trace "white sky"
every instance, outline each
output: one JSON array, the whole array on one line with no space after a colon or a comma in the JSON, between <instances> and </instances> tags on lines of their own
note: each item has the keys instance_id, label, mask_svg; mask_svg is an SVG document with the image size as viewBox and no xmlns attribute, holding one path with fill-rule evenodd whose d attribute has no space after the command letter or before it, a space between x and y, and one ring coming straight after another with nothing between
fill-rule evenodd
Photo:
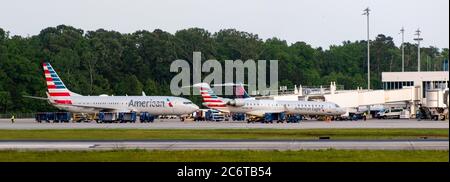
<instances>
[{"instance_id":1,"label":"white sky","mask_svg":"<svg viewBox=\"0 0 450 182\"><path fill-rule=\"evenodd\" d=\"M449 0L281 0L277 1L261 0L0 0L0 27L14 35L36 35L44 28L61 24L69 25L86 30L95 30L101 28L127 33L143 29L151 31L157 28L173 33L178 30L193 27L205 28L212 33L227 28L232 28L257 34L263 39L277 37L292 43L298 41L303 41L315 47L321 46L327 48L331 45L341 44L342 41L349 40L353 41L366 39L366 17L362 15L362 10L368 6L372 9L370 17L371 35L371 40L378 34L385 34L393 37L397 45L401 42L399 31L403 25L405 29L405 41L413 42L414 31L420 27L424 40L421 45L427 46L431 45L441 48L449 48Z\"/></svg>"}]
</instances>

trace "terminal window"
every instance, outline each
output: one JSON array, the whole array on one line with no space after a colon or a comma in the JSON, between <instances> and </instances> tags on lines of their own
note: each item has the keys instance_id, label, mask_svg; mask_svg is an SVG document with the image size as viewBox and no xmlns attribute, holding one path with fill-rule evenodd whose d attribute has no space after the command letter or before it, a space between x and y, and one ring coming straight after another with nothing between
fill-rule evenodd
<instances>
[{"instance_id":1,"label":"terminal window","mask_svg":"<svg viewBox=\"0 0 450 182\"><path fill-rule=\"evenodd\" d=\"M413 81L401 81L399 82L383 82L383 89L386 90L401 89L406 86L412 86L414 85Z\"/></svg>"}]
</instances>

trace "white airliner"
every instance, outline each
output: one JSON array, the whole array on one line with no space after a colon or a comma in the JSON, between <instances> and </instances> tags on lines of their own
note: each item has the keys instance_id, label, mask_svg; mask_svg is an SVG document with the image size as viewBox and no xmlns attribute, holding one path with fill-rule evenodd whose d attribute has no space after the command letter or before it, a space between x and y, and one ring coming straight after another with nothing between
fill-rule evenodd
<instances>
[{"instance_id":1,"label":"white airliner","mask_svg":"<svg viewBox=\"0 0 450 182\"><path fill-rule=\"evenodd\" d=\"M338 106L339 105L329 102L303 101L291 101L269 100L259 100L249 97L242 86L236 88L237 95L244 96L241 98L230 99L218 97L207 83L199 83L192 86L199 88L203 99L203 103L206 107L224 112L243 113L259 117L263 117L265 113L281 113L290 114L313 115L335 116L339 116L346 113L346 111Z\"/></svg>"},{"instance_id":2,"label":"white airliner","mask_svg":"<svg viewBox=\"0 0 450 182\"><path fill-rule=\"evenodd\" d=\"M85 96L69 91L55 71L49 63L43 63L43 68L48 90L47 94L47 98L35 97L27 97L47 100L55 107L72 112L86 113L107 112L147 112L154 115L180 115L189 114L199 109L199 107L187 99L179 97L167 96L142 96L109 96L105 95L97 96Z\"/></svg>"}]
</instances>

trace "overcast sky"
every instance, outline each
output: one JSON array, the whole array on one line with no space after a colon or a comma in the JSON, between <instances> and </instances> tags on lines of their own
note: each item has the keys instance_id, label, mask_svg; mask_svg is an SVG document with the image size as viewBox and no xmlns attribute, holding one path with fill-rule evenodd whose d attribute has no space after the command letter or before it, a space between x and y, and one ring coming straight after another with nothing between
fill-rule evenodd
<instances>
[{"instance_id":1,"label":"overcast sky","mask_svg":"<svg viewBox=\"0 0 450 182\"><path fill-rule=\"evenodd\" d=\"M372 11L370 16L371 40L378 34L385 34L393 37L397 45L402 41L399 31L403 25L405 29L405 41L412 42L414 31L420 27L424 39L423 45L449 48L449 0L284 0L273 1L265 0L0 0L0 28L10 31L10 35L37 35L42 28L64 24L87 30L95 30L101 28L127 33L143 29L151 31L157 28L173 33L178 30L193 27L205 28L212 33L227 28L232 28L257 34L263 39L277 37L292 43L298 41L304 41L315 47L321 46L327 48L331 45L341 44L345 40L359 40L366 39L366 17L362 15L363 9L369 6Z\"/></svg>"}]
</instances>

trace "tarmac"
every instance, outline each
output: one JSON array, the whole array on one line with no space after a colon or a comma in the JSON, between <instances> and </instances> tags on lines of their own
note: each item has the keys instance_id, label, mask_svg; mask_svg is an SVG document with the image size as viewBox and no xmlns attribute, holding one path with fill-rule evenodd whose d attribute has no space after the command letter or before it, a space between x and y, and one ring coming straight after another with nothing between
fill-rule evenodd
<instances>
[{"instance_id":1,"label":"tarmac","mask_svg":"<svg viewBox=\"0 0 450 182\"><path fill-rule=\"evenodd\" d=\"M356 140L326 141L317 140L293 141L280 140L276 141L254 141L250 140L228 141L201 140L193 141L186 141L168 140L160 141L151 140L147 141L0 141L0 150L106 150L129 149L162 150L203 150L207 149L216 150L301 150L334 149L355 150L449 150L449 140L403 140L396 141L382 140L360 141Z\"/></svg>"},{"instance_id":2,"label":"tarmac","mask_svg":"<svg viewBox=\"0 0 450 182\"><path fill-rule=\"evenodd\" d=\"M85 141L63 140L4 140L0 141L0 150L105 150L128 149L163 150L201 150L205 149L220 150L306 150L329 149L362 150L449 150L449 139L437 140L417 139L419 140L263 140L149 140L144 140L140 141L132 140L106 141L102 140L96 141L91 140ZM167 119L163 120L159 119L152 123L97 123L93 122L85 123L39 123L31 118L29 119L16 119L15 123L11 123L10 119L0 119L0 129L24 130L47 129L251 129L255 128L266 129L315 129L338 128L438 128L449 129L449 121L422 121L402 119L392 120L379 120L375 119L364 121L333 121L329 122L312 120L301 121L300 123L248 123L244 121L233 121L213 122L199 121L201 122L188 121L182 122L177 119Z\"/></svg>"},{"instance_id":3,"label":"tarmac","mask_svg":"<svg viewBox=\"0 0 450 182\"><path fill-rule=\"evenodd\" d=\"M17 129L21 130L44 129L253 129L257 128L264 129L315 129L338 128L403 128L449 128L449 121L419 121L411 119L401 119L383 120L373 119L365 121L361 120L357 121L333 121L329 122L312 120L301 121L300 123L248 123L244 121L232 121L214 122L200 121L196 122L192 121L188 121L182 122L178 119L167 119L163 120L159 119L152 123L97 123L93 122L85 123L39 123L31 118L29 119L16 119L15 123L11 123L10 119L0 119L0 129Z\"/></svg>"}]
</instances>

